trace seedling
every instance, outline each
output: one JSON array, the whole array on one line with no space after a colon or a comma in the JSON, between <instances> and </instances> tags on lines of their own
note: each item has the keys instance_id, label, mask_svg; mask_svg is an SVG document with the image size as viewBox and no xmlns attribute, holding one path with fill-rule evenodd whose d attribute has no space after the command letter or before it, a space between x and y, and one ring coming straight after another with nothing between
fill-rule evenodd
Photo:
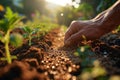
<instances>
[{"instance_id":1,"label":"seedling","mask_svg":"<svg viewBox=\"0 0 120 80\"><path fill-rule=\"evenodd\" d=\"M90 59L89 56L93 55L93 53L90 49L91 47L87 44L88 42L87 41L87 37L86 39L85 35L82 35L83 40L82 44L83 42L84 46L80 46L74 54L75 55L80 57L82 61L82 66L84 67L92 65L91 64L94 60L95 59Z\"/></svg>"},{"instance_id":2,"label":"seedling","mask_svg":"<svg viewBox=\"0 0 120 80\"><path fill-rule=\"evenodd\" d=\"M82 43L85 44L87 44L87 39L85 35L82 35L83 41Z\"/></svg>"},{"instance_id":3,"label":"seedling","mask_svg":"<svg viewBox=\"0 0 120 80\"><path fill-rule=\"evenodd\" d=\"M6 14L5 14L3 19L0 20L0 29L3 33L4 34L0 34L0 41L4 43L5 45L5 53L6 51L5 57L1 58L0 59L1 60L7 60L7 61L10 65L12 63L12 59L16 59L18 57L14 56L11 56L9 49L9 45L10 41L13 45L16 44L16 48L17 47L21 45L21 43L17 41L22 41L22 36L18 34L10 34L10 33L16 26L21 19L23 19L23 17L20 17L17 13L13 13L11 9L8 7L6 9Z\"/></svg>"},{"instance_id":4,"label":"seedling","mask_svg":"<svg viewBox=\"0 0 120 80\"><path fill-rule=\"evenodd\" d=\"M26 27L23 27L23 29L26 33L22 36L24 36L24 38L28 38L29 42L28 40L29 43L28 43L30 47L32 45L32 41L31 41L34 36L31 36L34 34L38 32L40 30L37 28L32 28L28 26L24 26Z\"/></svg>"},{"instance_id":5,"label":"seedling","mask_svg":"<svg viewBox=\"0 0 120 80\"><path fill-rule=\"evenodd\" d=\"M80 80L95 80L93 79L102 80L108 80L107 76L105 76L106 74L106 70L101 66L99 61L97 60L95 60L92 65L94 65L92 67L83 69L83 70L80 76L79 75Z\"/></svg>"},{"instance_id":6,"label":"seedling","mask_svg":"<svg viewBox=\"0 0 120 80\"><path fill-rule=\"evenodd\" d=\"M120 33L120 24L115 31L118 33L119 31Z\"/></svg>"},{"instance_id":7,"label":"seedling","mask_svg":"<svg viewBox=\"0 0 120 80\"><path fill-rule=\"evenodd\" d=\"M46 33L52 29L57 27L57 25L53 24L49 24L49 25L46 23L43 23L39 24L35 25L37 24L27 24L29 25L33 25L31 26L26 26L22 28L25 32L24 36L23 34L24 38L28 38L28 43L30 47L32 44L32 38L37 37L38 39L42 36L46 34ZM32 36L35 34L36 34L36 36Z\"/></svg>"}]
</instances>

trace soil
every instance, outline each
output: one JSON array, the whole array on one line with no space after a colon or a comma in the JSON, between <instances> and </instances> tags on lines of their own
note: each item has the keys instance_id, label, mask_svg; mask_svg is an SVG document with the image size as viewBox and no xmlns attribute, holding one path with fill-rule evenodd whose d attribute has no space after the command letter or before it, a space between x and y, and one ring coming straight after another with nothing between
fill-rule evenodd
<instances>
[{"instance_id":1,"label":"soil","mask_svg":"<svg viewBox=\"0 0 120 80\"><path fill-rule=\"evenodd\" d=\"M81 61L80 57L76 56L73 54L76 50L76 48L68 48L64 47L63 38L64 40L64 33L62 29L61 28L57 28L52 30L44 36L43 36L40 38L33 38L32 40L32 44L30 47L28 44L28 39L24 40L24 44L20 47L18 48L10 47L10 51L12 55L16 55L17 57L17 59L12 61L14 62L11 64L7 64L7 62L5 61L0 61L0 80L79 80L78 77L81 73L83 68L81 66ZM108 76L113 75L120 75L120 33L110 33L102 37L101 38L101 39L93 41L90 44L92 48L91 49L94 54L95 58L99 60L100 61L102 66L107 70L107 74ZM4 48L2 43L0 43L0 56L1 58L4 54ZM22 31L21 35L23 33Z\"/></svg>"},{"instance_id":2,"label":"soil","mask_svg":"<svg viewBox=\"0 0 120 80\"><path fill-rule=\"evenodd\" d=\"M109 33L101 37L99 40L93 41L92 46L93 52L97 53L96 54L97 59L101 62L101 66L102 65L106 68L108 76L109 75L119 75L120 77L120 63L119 65L120 61L120 32L116 33L111 33L113 32Z\"/></svg>"}]
</instances>

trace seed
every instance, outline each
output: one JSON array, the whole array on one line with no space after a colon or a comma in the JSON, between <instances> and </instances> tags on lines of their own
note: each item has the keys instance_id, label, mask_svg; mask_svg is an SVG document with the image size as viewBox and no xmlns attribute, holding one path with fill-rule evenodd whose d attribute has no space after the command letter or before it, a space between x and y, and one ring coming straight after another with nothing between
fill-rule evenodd
<instances>
[{"instance_id":1,"label":"seed","mask_svg":"<svg viewBox=\"0 0 120 80\"><path fill-rule=\"evenodd\" d=\"M55 65L58 66L57 62Z\"/></svg>"},{"instance_id":2,"label":"seed","mask_svg":"<svg viewBox=\"0 0 120 80\"><path fill-rule=\"evenodd\" d=\"M48 61L45 62L48 63Z\"/></svg>"},{"instance_id":3,"label":"seed","mask_svg":"<svg viewBox=\"0 0 120 80\"><path fill-rule=\"evenodd\" d=\"M44 63L43 59L41 62L42 63Z\"/></svg>"},{"instance_id":4,"label":"seed","mask_svg":"<svg viewBox=\"0 0 120 80\"><path fill-rule=\"evenodd\" d=\"M68 67L68 72L72 72L72 68L70 67Z\"/></svg>"},{"instance_id":5,"label":"seed","mask_svg":"<svg viewBox=\"0 0 120 80\"><path fill-rule=\"evenodd\" d=\"M43 73L46 75L48 75L48 72Z\"/></svg>"},{"instance_id":6,"label":"seed","mask_svg":"<svg viewBox=\"0 0 120 80\"><path fill-rule=\"evenodd\" d=\"M67 79L70 79L72 77L70 76L72 75L68 74L66 75Z\"/></svg>"},{"instance_id":7,"label":"seed","mask_svg":"<svg viewBox=\"0 0 120 80\"><path fill-rule=\"evenodd\" d=\"M75 75L74 77L73 75L72 80L77 80Z\"/></svg>"},{"instance_id":8,"label":"seed","mask_svg":"<svg viewBox=\"0 0 120 80\"><path fill-rule=\"evenodd\" d=\"M80 67L81 66L77 65L76 68L79 69Z\"/></svg>"},{"instance_id":9,"label":"seed","mask_svg":"<svg viewBox=\"0 0 120 80\"><path fill-rule=\"evenodd\" d=\"M71 66L75 68L76 66L77 65L73 65Z\"/></svg>"},{"instance_id":10,"label":"seed","mask_svg":"<svg viewBox=\"0 0 120 80\"><path fill-rule=\"evenodd\" d=\"M52 66L52 69L55 69L55 66Z\"/></svg>"},{"instance_id":11,"label":"seed","mask_svg":"<svg viewBox=\"0 0 120 80\"><path fill-rule=\"evenodd\" d=\"M104 55L105 59L107 56L108 55Z\"/></svg>"},{"instance_id":12,"label":"seed","mask_svg":"<svg viewBox=\"0 0 120 80\"><path fill-rule=\"evenodd\" d=\"M106 51L102 54L106 55L108 53Z\"/></svg>"},{"instance_id":13,"label":"seed","mask_svg":"<svg viewBox=\"0 0 120 80\"><path fill-rule=\"evenodd\" d=\"M46 65L47 69L51 68L48 66L47 66Z\"/></svg>"}]
</instances>

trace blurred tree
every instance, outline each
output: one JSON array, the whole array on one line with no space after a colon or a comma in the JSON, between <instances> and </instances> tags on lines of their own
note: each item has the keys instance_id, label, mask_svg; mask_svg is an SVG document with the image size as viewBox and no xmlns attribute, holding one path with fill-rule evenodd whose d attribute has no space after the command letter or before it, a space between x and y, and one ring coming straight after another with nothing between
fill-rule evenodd
<instances>
[{"instance_id":1,"label":"blurred tree","mask_svg":"<svg viewBox=\"0 0 120 80\"><path fill-rule=\"evenodd\" d=\"M0 4L6 7L7 6L14 7L13 0L2 0L1 2L0 0Z\"/></svg>"},{"instance_id":2,"label":"blurred tree","mask_svg":"<svg viewBox=\"0 0 120 80\"><path fill-rule=\"evenodd\" d=\"M68 6L67 4L67 6L62 8L62 9L57 12L57 16L58 22L59 24L63 24L68 26L71 22L72 21L76 19L90 19L94 17L100 12L101 12L106 9L108 8L116 2L114 1L118 1L116 0L72 0L73 4L72 6ZM77 8L76 9L75 4L79 4L79 7Z\"/></svg>"},{"instance_id":3,"label":"blurred tree","mask_svg":"<svg viewBox=\"0 0 120 80\"><path fill-rule=\"evenodd\" d=\"M101 12L105 10L115 3L117 0L100 0L99 6L98 4L96 11L97 9L97 13Z\"/></svg>"},{"instance_id":4,"label":"blurred tree","mask_svg":"<svg viewBox=\"0 0 120 80\"><path fill-rule=\"evenodd\" d=\"M85 3L80 4L78 8L76 8L76 12L80 14L80 16L79 14L80 19L84 20L92 18L94 11L93 12L93 8L90 4L83 2Z\"/></svg>"},{"instance_id":5,"label":"blurred tree","mask_svg":"<svg viewBox=\"0 0 120 80\"><path fill-rule=\"evenodd\" d=\"M10 7L15 10L15 6L13 2L13 0L1 0L0 3L2 5L5 7L9 6Z\"/></svg>"},{"instance_id":6,"label":"blurred tree","mask_svg":"<svg viewBox=\"0 0 120 80\"><path fill-rule=\"evenodd\" d=\"M5 10L3 6L1 4L0 7L0 19L3 19L4 18Z\"/></svg>"},{"instance_id":7,"label":"blurred tree","mask_svg":"<svg viewBox=\"0 0 120 80\"><path fill-rule=\"evenodd\" d=\"M15 12L17 12L26 16L27 16L28 19L32 19L32 15L34 15L37 10L42 16L42 14L47 15L49 14L47 9L46 8L45 0L2 0L1 2L0 0L0 4L4 6L4 7L8 6Z\"/></svg>"},{"instance_id":8,"label":"blurred tree","mask_svg":"<svg viewBox=\"0 0 120 80\"><path fill-rule=\"evenodd\" d=\"M33 14L34 15L37 10L40 14L44 14L47 15L47 10L45 6L45 0L22 0L23 6L23 12L30 20Z\"/></svg>"},{"instance_id":9,"label":"blurred tree","mask_svg":"<svg viewBox=\"0 0 120 80\"><path fill-rule=\"evenodd\" d=\"M101 0L81 0L81 3L79 4L86 3L92 6L94 12L94 16L93 14L92 17L96 16L98 12L97 12L96 8L97 8Z\"/></svg>"},{"instance_id":10,"label":"blurred tree","mask_svg":"<svg viewBox=\"0 0 120 80\"><path fill-rule=\"evenodd\" d=\"M63 24L67 26L69 26L71 22L72 21L76 19L82 19L83 20L92 18L93 14L94 16L94 11L92 6L88 3L84 2L80 3L80 1L78 0L72 0L74 5L75 1L77 3L75 4L80 4L78 8L75 7L75 5L69 6L71 5L66 5L65 7L61 7L63 8L57 12L57 16L58 22L59 24Z\"/></svg>"},{"instance_id":11,"label":"blurred tree","mask_svg":"<svg viewBox=\"0 0 120 80\"><path fill-rule=\"evenodd\" d=\"M64 25L68 26L71 22L73 20L76 18L75 15L75 11L72 6L67 5L67 6L61 8L61 10L58 10L57 14L57 18L58 22L60 25Z\"/></svg>"},{"instance_id":12,"label":"blurred tree","mask_svg":"<svg viewBox=\"0 0 120 80\"><path fill-rule=\"evenodd\" d=\"M15 12L19 11L19 7L14 4L15 1L18 1L16 0L2 0L1 2L0 0L0 4L4 6L5 7L9 6L14 12Z\"/></svg>"},{"instance_id":13,"label":"blurred tree","mask_svg":"<svg viewBox=\"0 0 120 80\"><path fill-rule=\"evenodd\" d=\"M92 17L96 16L96 15L104 10L105 10L115 3L117 0L72 0L73 2L80 1L79 5L80 3L80 5L84 3L86 3L92 6L93 7L94 15Z\"/></svg>"}]
</instances>

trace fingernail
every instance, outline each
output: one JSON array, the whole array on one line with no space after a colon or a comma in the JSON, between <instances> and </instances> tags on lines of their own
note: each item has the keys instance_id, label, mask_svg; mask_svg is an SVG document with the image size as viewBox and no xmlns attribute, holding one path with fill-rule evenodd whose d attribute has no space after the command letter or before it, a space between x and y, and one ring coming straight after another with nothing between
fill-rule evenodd
<instances>
[{"instance_id":1,"label":"fingernail","mask_svg":"<svg viewBox=\"0 0 120 80\"><path fill-rule=\"evenodd\" d=\"M70 45L70 41L65 41L65 45L67 46Z\"/></svg>"}]
</instances>

